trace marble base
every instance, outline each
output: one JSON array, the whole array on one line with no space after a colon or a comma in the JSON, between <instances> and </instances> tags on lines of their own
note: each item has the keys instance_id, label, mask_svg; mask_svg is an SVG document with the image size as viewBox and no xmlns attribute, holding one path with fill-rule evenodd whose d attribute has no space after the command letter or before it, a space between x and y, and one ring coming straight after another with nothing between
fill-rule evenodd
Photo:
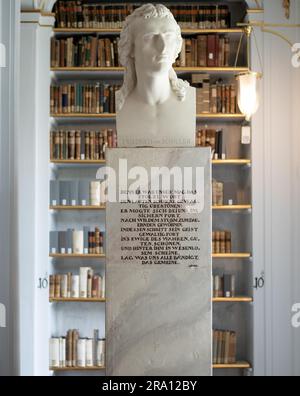
<instances>
[{"instance_id":1,"label":"marble base","mask_svg":"<svg viewBox=\"0 0 300 396\"><path fill-rule=\"evenodd\" d=\"M107 236L106 293L106 324L107 354L106 358L107 376L211 376L212 323L211 285L212 281L211 244L211 175L210 150L193 148L167 149L148 149L118 149L108 150L107 157L108 166L116 171L118 180L120 171L124 174L124 168L119 171L119 159L127 159L128 172L137 166L143 166L149 173L151 167L177 167L182 170L186 167L199 168L198 187L202 197L198 204L166 202L162 204L136 203L108 203L106 223ZM196 178L193 177L193 187L196 188ZM171 184L171 189L176 187Z\"/></svg>"}]
</instances>

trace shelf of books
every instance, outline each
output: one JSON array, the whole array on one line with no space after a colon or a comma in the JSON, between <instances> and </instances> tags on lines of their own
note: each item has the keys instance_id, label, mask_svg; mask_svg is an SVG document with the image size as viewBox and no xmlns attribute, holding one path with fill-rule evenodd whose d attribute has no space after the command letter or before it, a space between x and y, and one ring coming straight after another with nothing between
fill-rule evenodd
<instances>
[{"instance_id":1,"label":"shelf of books","mask_svg":"<svg viewBox=\"0 0 300 396\"><path fill-rule=\"evenodd\" d=\"M103 197L103 183L96 179L97 170L105 164L105 149L117 147L115 94L122 84L123 71L118 58L118 41L125 17L132 12L136 3L126 1L121 4L60 0L55 4L56 24L51 41L51 72L50 107L51 119L50 142L50 200L49 205L50 227L50 286L49 303L51 314L50 357L49 371L55 375L67 375L75 371L77 376L86 372L105 376L105 203ZM197 89L197 120L196 147L211 147L213 170L212 190L213 236L213 326L214 330L213 357L214 375L237 375L251 369L253 342L251 337L253 296L252 283L253 275L252 254L251 129L237 105L236 75L246 70L246 40L242 41L240 55L236 61L237 50L244 31L236 26L244 18L246 6L243 0L237 2L217 1L209 3L195 2L164 1L172 10L183 31L183 49L174 66L177 73L181 74Z\"/></svg>"}]
</instances>

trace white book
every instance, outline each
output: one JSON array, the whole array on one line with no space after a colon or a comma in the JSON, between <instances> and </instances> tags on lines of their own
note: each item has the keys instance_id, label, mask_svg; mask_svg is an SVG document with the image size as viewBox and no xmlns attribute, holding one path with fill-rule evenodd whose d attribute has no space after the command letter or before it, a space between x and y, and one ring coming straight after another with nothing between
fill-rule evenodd
<instances>
[{"instance_id":1,"label":"white book","mask_svg":"<svg viewBox=\"0 0 300 396\"><path fill-rule=\"evenodd\" d=\"M83 231L73 231L73 250L74 254L83 254L84 246L84 235Z\"/></svg>"},{"instance_id":2,"label":"white book","mask_svg":"<svg viewBox=\"0 0 300 396\"><path fill-rule=\"evenodd\" d=\"M61 275L61 297L63 298L67 298L68 290L67 291L68 287L68 276L66 275Z\"/></svg>"},{"instance_id":3,"label":"white book","mask_svg":"<svg viewBox=\"0 0 300 396\"><path fill-rule=\"evenodd\" d=\"M61 367L60 366L60 342L59 338L52 338L50 339L49 348L49 356L50 360L49 363L50 367L57 368Z\"/></svg>"},{"instance_id":4,"label":"white book","mask_svg":"<svg viewBox=\"0 0 300 396\"><path fill-rule=\"evenodd\" d=\"M94 362L93 357L93 339L87 339L86 342L86 367L93 367Z\"/></svg>"},{"instance_id":5,"label":"white book","mask_svg":"<svg viewBox=\"0 0 300 396\"><path fill-rule=\"evenodd\" d=\"M101 183L98 181L92 181L90 184L90 193L91 205L94 206L100 206L101 204Z\"/></svg>"},{"instance_id":6,"label":"white book","mask_svg":"<svg viewBox=\"0 0 300 396\"><path fill-rule=\"evenodd\" d=\"M86 339L80 339L78 340L77 357L77 366L82 368L86 367Z\"/></svg>"},{"instance_id":7,"label":"white book","mask_svg":"<svg viewBox=\"0 0 300 396\"><path fill-rule=\"evenodd\" d=\"M79 285L80 283L79 294L80 298L87 298L88 292L88 273L91 268L89 267L81 267L80 270L80 274Z\"/></svg>"},{"instance_id":8,"label":"white book","mask_svg":"<svg viewBox=\"0 0 300 396\"><path fill-rule=\"evenodd\" d=\"M72 298L79 298L80 283L80 279L79 275L73 275L72 278Z\"/></svg>"},{"instance_id":9,"label":"white book","mask_svg":"<svg viewBox=\"0 0 300 396\"><path fill-rule=\"evenodd\" d=\"M66 339L64 338L60 338L59 341L59 366L62 367L66 367Z\"/></svg>"},{"instance_id":10,"label":"white book","mask_svg":"<svg viewBox=\"0 0 300 396\"><path fill-rule=\"evenodd\" d=\"M97 366L99 367L103 367L105 364L105 340L98 340L97 347L97 360L96 358Z\"/></svg>"}]
</instances>

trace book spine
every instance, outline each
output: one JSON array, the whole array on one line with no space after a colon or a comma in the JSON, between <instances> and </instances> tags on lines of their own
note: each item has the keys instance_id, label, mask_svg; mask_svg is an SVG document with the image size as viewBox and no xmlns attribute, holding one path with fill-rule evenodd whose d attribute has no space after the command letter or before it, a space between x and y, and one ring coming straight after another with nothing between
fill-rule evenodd
<instances>
[{"instance_id":1,"label":"book spine","mask_svg":"<svg viewBox=\"0 0 300 396\"><path fill-rule=\"evenodd\" d=\"M50 339L49 348L49 356L50 360L49 363L50 367L57 368L61 367L60 366L60 358L59 354L60 350L59 346L60 346L59 342L59 338L52 338Z\"/></svg>"},{"instance_id":2,"label":"book spine","mask_svg":"<svg viewBox=\"0 0 300 396\"><path fill-rule=\"evenodd\" d=\"M74 298L79 298L80 296L80 279L79 275L73 275L72 278L72 288L71 297Z\"/></svg>"},{"instance_id":3,"label":"book spine","mask_svg":"<svg viewBox=\"0 0 300 396\"><path fill-rule=\"evenodd\" d=\"M86 342L86 367L93 367L94 363L93 352L93 339L87 339Z\"/></svg>"},{"instance_id":4,"label":"book spine","mask_svg":"<svg viewBox=\"0 0 300 396\"><path fill-rule=\"evenodd\" d=\"M73 250L74 254L82 254L84 253L83 246L83 231L73 231Z\"/></svg>"},{"instance_id":5,"label":"book spine","mask_svg":"<svg viewBox=\"0 0 300 396\"><path fill-rule=\"evenodd\" d=\"M85 368L86 366L86 339L78 339L78 350L77 365L78 367Z\"/></svg>"},{"instance_id":6,"label":"book spine","mask_svg":"<svg viewBox=\"0 0 300 396\"><path fill-rule=\"evenodd\" d=\"M87 298L88 296L88 273L90 269L89 267L81 267L80 270L80 298Z\"/></svg>"},{"instance_id":7,"label":"book spine","mask_svg":"<svg viewBox=\"0 0 300 396\"><path fill-rule=\"evenodd\" d=\"M97 363L97 367L103 367L105 364L105 340L98 340L97 347L97 360L96 358Z\"/></svg>"}]
</instances>

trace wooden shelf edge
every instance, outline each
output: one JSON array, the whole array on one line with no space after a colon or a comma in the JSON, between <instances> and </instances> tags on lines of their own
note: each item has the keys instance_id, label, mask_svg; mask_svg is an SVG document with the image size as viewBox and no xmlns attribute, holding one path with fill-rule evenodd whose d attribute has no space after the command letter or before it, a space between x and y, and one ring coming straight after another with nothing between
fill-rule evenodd
<instances>
[{"instance_id":1,"label":"wooden shelf edge","mask_svg":"<svg viewBox=\"0 0 300 396\"><path fill-rule=\"evenodd\" d=\"M100 371L105 370L105 367L103 366L101 367L65 367L51 367L50 366L49 371Z\"/></svg>"},{"instance_id":2,"label":"wooden shelf edge","mask_svg":"<svg viewBox=\"0 0 300 396\"><path fill-rule=\"evenodd\" d=\"M251 297L235 297L233 298L214 298L211 300L215 303L247 303L251 303L253 302L253 298Z\"/></svg>"},{"instance_id":3,"label":"wooden shelf edge","mask_svg":"<svg viewBox=\"0 0 300 396\"><path fill-rule=\"evenodd\" d=\"M218 258L223 259L221 258L228 259L232 259L251 258L251 254L249 253L234 253L230 254L212 254L213 258L218 259Z\"/></svg>"},{"instance_id":4,"label":"wooden shelf edge","mask_svg":"<svg viewBox=\"0 0 300 396\"><path fill-rule=\"evenodd\" d=\"M216 206L217 205L213 206L213 210L226 210L230 211L241 210L250 210L252 209L252 205L228 205Z\"/></svg>"},{"instance_id":5,"label":"wooden shelf edge","mask_svg":"<svg viewBox=\"0 0 300 396\"><path fill-rule=\"evenodd\" d=\"M233 364L215 364L213 365L213 369L250 369L251 367L251 365L247 362L237 362Z\"/></svg>"},{"instance_id":6,"label":"wooden shelf edge","mask_svg":"<svg viewBox=\"0 0 300 396\"><path fill-rule=\"evenodd\" d=\"M55 164L96 164L94 165L102 164L106 164L106 160L50 160L50 163ZM245 159L229 159L225 160L212 160L212 164L215 165L249 165L251 164L251 160Z\"/></svg>"},{"instance_id":7,"label":"wooden shelf edge","mask_svg":"<svg viewBox=\"0 0 300 396\"><path fill-rule=\"evenodd\" d=\"M50 303L61 302L76 302L91 303L89 302L98 303L102 303L106 302L106 299L104 298L66 298L50 298L49 301Z\"/></svg>"},{"instance_id":8,"label":"wooden shelf edge","mask_svg":"<svg viewBox=\"0 0 300 396\"><path fill-rule=\"evenodd\" d=\"M86 118L90 118L109 119L116 118L116 114L114 113L108 114L110 113L102 114L96 114L74 113L51 113L50 116L52 118L82 118L82 119ZM202 114L198 114L195 116L199 119L234 119L241 120L245 119L245 115L241 114L222 114L224 113L217 114L206 113Z\"/></svg>"},{"instance_id":9,"label":"wooden shelf edge","mask_svg":"<svg viewBox=\"0 0 300 396\"><path fill-rule=\"evenodd\" d=\"M212 164L215 165L249 165L251 164L251 160L245 159L228 159L224 160L212 160Z\"/></svg>"},{"instance_id":10,"label":"wooden shelf edge","mask_svg":"<svg viewBox=\"0 0 300 396\"><path fill-rule=\"evenodd\" d=\"M218 73L237 73L250 71L248 67L174 67L175 72L197 72ZM54 72L109 72L107 73L115 72L122 73L125 69L122 67L83 67L77 66L79 67L51 67L49 71Z\"/></svg>"},{"instance_id":11,"label":"wooden shelf edge","mask_svg":"<svg viewBox=\"0 0 300 396\"><path fill-rule=\"evenodd\" d=\"M120 28L53 28L53 33L76 33L80 34L87 33L108 33L106 34L113 33L121 33L122 29ZM181 33L186 35L191 34L202 34L217 33L224 34L226 33L231 34L240 34L245 31L241 28L234 28L212 29L208 29L190 28L192 29L181 28Z\"/></svg>"},{"instance_id":12,"label":"wooden shelf edge","mask_svg":"<svg viewBox=\"0 0 300 396\"><path fill-rule=\"evenodd\" d=\"M110 118L115 118L117 114L113 113L95 114L77 113L60 113L52 114L54 113L50 114L50 117L55 118L101 118L105 119Z\"/></svg>"},{"instance_id":13,"label":"wooden shelf edge","mask_svg":"<svg viewBox=\"0 0 300 396\"><path fill-rule=\"evenodd\" d=\"M52 160L51 158L50 163L55 164L98 164L106 164L106 161L104 160Z\"/></svg>"}]
</instances>

